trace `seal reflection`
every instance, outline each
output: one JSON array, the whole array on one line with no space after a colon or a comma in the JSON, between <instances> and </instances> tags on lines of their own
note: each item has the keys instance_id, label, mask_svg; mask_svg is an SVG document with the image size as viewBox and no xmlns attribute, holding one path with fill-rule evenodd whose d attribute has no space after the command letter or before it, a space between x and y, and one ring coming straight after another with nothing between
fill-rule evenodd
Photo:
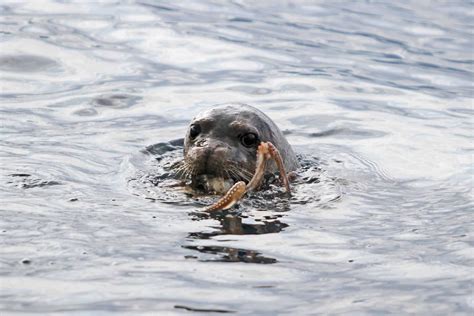
<instances>
[{"instance_id":1,"label":"seal reflection","mask_svg":"<svg viewBox=\"0 0 474 316\"><path fill-rule=\"evenodd\" d=\"M220 224L217 230L210 232L191 232L188 236L188 240L205 239L220 235L253 235L273 233L278 233L290 225L283 223L278 219L284 216L281 214L267 216L257 224L243 223L243 216L223 212L219 214L207 214L197 213L193 214L196 220L211 218L218 220ZM215 255L216 257L212 259L198 259L199 261L240 262L250 263L269 264L278 262L275 258L267 257L254 250L221 246L204 246L184 245L183 248L197 251L206 254Z\"/></svg>"},{"instance_id":2,"label":"seal reflection","mask_svg":"<svg viewBox=\"0 0 474 316\"><path fill-rule=\"evenodd\" d=\"M194 250L207 254L219 255L219 258L213 259L201 259L198 261L208 262L212 261L216 262L240 262L249 263L270 264L278 262L275 258L266 257L255 251L237 248L217 246L183 246L183 248Z\"/></svg>"}]
</instances>

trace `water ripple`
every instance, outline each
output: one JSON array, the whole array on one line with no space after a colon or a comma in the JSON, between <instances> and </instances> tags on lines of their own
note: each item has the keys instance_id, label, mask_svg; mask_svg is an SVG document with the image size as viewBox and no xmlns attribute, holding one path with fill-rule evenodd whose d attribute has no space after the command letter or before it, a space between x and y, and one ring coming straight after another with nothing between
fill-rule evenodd
<instances>
[{"instance_id":1,"label":"water ripple","mask_svg":"<svg viewBox=\"0 0 474 316\"><path fill-rule=\"evenodd\" d=\"M192 0L165 4L147 0L91 3L46 0L25 2L3 1L0 37L0 98L1 206L0 311L5 314L42 313L130 313L177 314L183 312L233 312L244 315L307 314L448 314L468 315L472 308L472 152L472 89L473 67L472 6L469 1L435 2L236 1L225 3ZM159 147L180 156L182 144L173 140L183 137L189 120L203 108L227 102L243 102L258 106L278 123L304 163L291 200L285 199L277 187L251 195L231 212L209 217L195 211L218 197L192 198L180 191L165 190L160 185L168 177L156 157L164 154Z\"/></svg>"}]
</instances>

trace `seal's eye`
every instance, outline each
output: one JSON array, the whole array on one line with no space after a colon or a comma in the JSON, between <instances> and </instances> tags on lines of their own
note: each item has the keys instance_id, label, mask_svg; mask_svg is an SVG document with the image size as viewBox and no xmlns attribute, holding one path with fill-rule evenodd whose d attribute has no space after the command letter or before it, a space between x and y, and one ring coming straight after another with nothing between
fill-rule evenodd
<instances>
[{"instance_id":1,"label":"seal's eye","mask_svg":"<svg viewBox=\"0 0 474 316\"><path fill-rule=\"evenodd\" d=\"M240 139L241 143L246 147L253 147L257 145L259 141L257 135L253 133L246 133L248 134L244 134Z\"/></svg>"},{"instance_id":2,"label":"seal's eye","mask_svg":"<svg viewBox=\"0 0 474 316\"><path fill-rule=\"evenodd\" d=\"M189 135L191 139L193 139L197 137L201 132L201 128L200 125L191 125L190 128Z\"/></svg>"}]
</instances>

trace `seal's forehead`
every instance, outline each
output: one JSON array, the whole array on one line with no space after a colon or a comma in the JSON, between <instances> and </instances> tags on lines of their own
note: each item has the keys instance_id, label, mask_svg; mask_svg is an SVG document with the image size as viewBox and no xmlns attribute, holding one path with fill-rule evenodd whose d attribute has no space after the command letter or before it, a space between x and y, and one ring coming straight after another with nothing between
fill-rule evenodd
<instances>
[{"instance_id":1,"label":"seal's forehead","mask_svg":"<svg viewBox=\"0 0 474 316\"><path fill-rule=\"evenodd\" d=\"M254 125L247 121L239 118L235 119L230 119L222 120L206 117L202 118L195 118L191 124L198 124L205 130L210 130L218 128L219 129L223 129L232 130L238 132L250 132L257 133L258 131Z\"/></svg>"},{"instance_id":2,"label":"seal's forehead","mask_svg":"<svg viewBox=\"0 0 474 316\"><path fill-rule=\"evenodd\" d=\"M247 107L226 106L209 109L201 112L192 120L191 124L199 124L201 127L203 132L212 131L216 132L231 131L234 133L246 133L251 132L259 135L265 128L265 123L255 110Z\"/></svg>"},{"instance_id":3,"label":"seal's forehead","mask_svg":"<svg viewBox=\"0 0 474 316\"><path fill-rule=\"evenodd\" d=\"M203 126L212 126L216 121L214 118L210 117L204 117L198 116L194 118L191 123L194 124L199 124Z\"/></svg>"},{"instance_id":4,"label":"seal's forehead","mask_svg":"<svg viewBox=\"0 0 474 316\"><path fill-rule=\"evenodd\" d=\"M234 121L248 122L255 117L255 114L244 110L240 110L236 108L227 107L225 108L216 108L207 110L200 113L195 117L192 122L201 124L206 125L212 125L215 123L223 123L230 124Z\"/></svg>"},{"instance_id":5,"label":"seal's forehead","mask_svg":"<svg viewBox=\"0 0 474 316\"><path fill-rule=\"evenodd\" d=\"M229 125L230 128L236 131L241 132L252 132L257 134L258 132L257 128L253 125L241 120L233 120Z\"/></svg>"}]
</instances>

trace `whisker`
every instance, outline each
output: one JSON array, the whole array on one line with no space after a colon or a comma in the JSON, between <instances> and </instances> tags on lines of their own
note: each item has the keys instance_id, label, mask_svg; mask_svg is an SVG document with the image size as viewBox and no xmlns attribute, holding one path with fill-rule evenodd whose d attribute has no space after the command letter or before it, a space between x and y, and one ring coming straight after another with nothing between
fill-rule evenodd
<instances>
[{"instance_id":1,"label":"whisker","mask_svg":"<svg viewBox=\"0 0 474 316\"><path fill-rule=\"evenodd\" d=\"M192 179L194 172L194 167L190 165L190 164L186 162L186 175L187 179Z\"/></svg>"},{"instance_id":2,"label":"whisker","mask_svg":"<svg viewBox=\"0 0 474 316\"><path fill-rule=\"evenodd\" d=\"M250 177L243 172L242 173L242 169L236 168L238 167L234 165L229 168L231 171L234 177L238 179L243 179L243 180L248 182L250 179Z\"/></svg>"},{"instance_id":3,"label":"whisker","mask_svg":"<svg viewBox=\"0 0 474 316\"><path fill-rule=\"evenodd\" d=\"M189 179L190 177L190 166L188 162L184 160L182 160L173 164L172 166L176 176L182 179Z\"/></svg>"},{"instance_id":4,"label":"whisker","mask_svg":"<svg viewBox=\"0 0 474 316\"><path fill-rule=\"evenodd\" d=\"M235 163L232 163L232 170L234 171L235 175L247 181L248 181L253 177L253 173Z\"/></svg>"}]
</instances>

